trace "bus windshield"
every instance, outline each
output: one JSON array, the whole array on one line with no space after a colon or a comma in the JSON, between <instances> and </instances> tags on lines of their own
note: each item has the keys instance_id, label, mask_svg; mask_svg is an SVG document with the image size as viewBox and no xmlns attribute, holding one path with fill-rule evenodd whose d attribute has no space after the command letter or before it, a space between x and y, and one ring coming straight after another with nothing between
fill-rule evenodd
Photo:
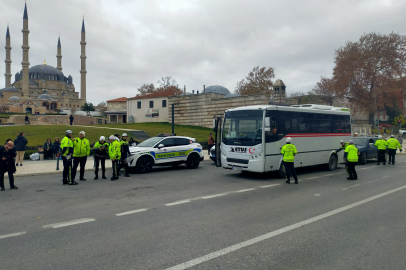
<instances>
[{"instance_id":1,"label":"bus windshield","mask_svg":"<svg viewBox=\"0 0 406 270\"><path fill-rule=\"evenodd\" d=\"M263 118L264 110L242 110L240 111L233 111L225 113L223 133L222 142L227 145L232 145L251 146L256 145L262 143L262 134Z\"/></svg>"}]
</instances>

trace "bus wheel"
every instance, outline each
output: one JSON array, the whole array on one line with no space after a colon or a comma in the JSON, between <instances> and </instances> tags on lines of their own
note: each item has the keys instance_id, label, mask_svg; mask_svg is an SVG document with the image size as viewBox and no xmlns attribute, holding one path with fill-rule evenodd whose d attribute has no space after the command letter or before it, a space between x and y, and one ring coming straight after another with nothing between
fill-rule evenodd
<instances>
[{"instance_id":1,"label":"bus wheel","mask_svg":"<svg viewBox=\"0 0 406 270\"><path fill-rule=\"evenodd\" d=\"M285 168L283 164L283 163L282 161L278 172L280 178L281 178L285 179L286 177L286 172Z\"/></svg>"},{"instance_id":2,"label":"bus wheel","mask_svg":"<svg viewBox=\"0 0 406 270\"><path fill-rule=\"evenodd\" d=\"M337 166L337 164L338 160L336 155L331 155L329 159L329 161L327 165L327 169L330 171L332 171L336 170Z\"/></svg>"}]
</instances>

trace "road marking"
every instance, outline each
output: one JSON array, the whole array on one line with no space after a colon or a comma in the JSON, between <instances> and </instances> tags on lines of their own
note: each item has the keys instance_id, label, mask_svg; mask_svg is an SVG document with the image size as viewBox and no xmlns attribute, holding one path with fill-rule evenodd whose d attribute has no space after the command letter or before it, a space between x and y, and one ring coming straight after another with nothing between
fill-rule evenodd
<instances>
[{"instance_id":1,"label":"road marking","mask_svg":"<svg viewBox=\"0 0 406 270\"><path fill-rule=\"evenodd\" d=\"M320 196L322 194L315 193L314 196Z\"/></svg>"},{"instance_id":2,"label":"road marking","mask_svg":"<svg viewBox=\"0 0 406 270\"><path fill-rule=\"evenodd\" d=\"M348 190L348 188L342 188L343 191Z\"/></svg>"},{"instance_id":3,"label":"road marking","mask_svg":"<svg viewBox=\"0 0 406 270\"><path fill-rule=\"evenodd\" d=\"M265 188L281 185L279 184L274 184L270 185L258 186L261 188Z\"/></svg>"},{"instance_id":4,"label":"road marking","mask_svg":"<svg viewBox=\"0 0 406 270\"><path fill-rule=\"evenodd\" d=\"M219 194L215 194L201 197L201 199L208 199L218 197L228 195L225 193L221 193Z\"/></svg>"},{"instance_id":5,"label":"road marking","mask_svg":"<svg viewBox=\"0 0 406 270\"><path fill-rule=\"evenodd\" d=\"M189 203L191 201L189 200L183 200L179 201L171 203L165 204L167 206L171 206L185 203Z\"/></svg>"},{"instance_id":6,"label":"road marking","mask_svg":"<svg viewBox=\"0 0 406 270\"><path fill-rule=\"evenodd\" d=\"M248 188L250 189L246 189L235 191L237 193L245 192L249 191L256 190L256 188Z\"/></svg>"},{"instance_id":7,"label":"road marking","mask_svg":"<svg viewBox=\"0 0 406 270\"><path fill-rule=\"evenodd\" d=\"M291 225L268 233L231 246L225 248L214 252L180 264L166 269L167 270L180 270L187 269L202 263L219 257L243 248L263 241L284 233L301 227L348 210L380 198L401 190L406 189L406 185L400 187L377 195L357 202L328 212L314 217Z\"/></svg>"},{"instance_id":8,"label":"road marking","mask_svg":"<svg viewBox=\"0 0 406 270\"><path fill-rule=\"evenodd\" d=\"M73 225L90 222L95 221L96 221L96 219L90 218L82 218L84 219L80 219L69 221L58 223L46 225L43 226L44 229L49 228L58 228Z\"/></svg>"},{"instance_id":9,"label":"road marking","mask_svg":"<svg viewBox=\"0 0 406 270\"><path fill-rule=\"evenodd\" d=\"M326 175L322 175L325 176L332 176L336 174L328 174Z\"/></svg>"},{"instance_id":10,"label":"road marking","mask_svg":"<svg viewBox=\"0 0 406 270\"><path fill-rule=\"evenodd\" d=\"M21 235L26 234L26 231L22 231L24 232L12 233L13 234L0 235L0 239L11 237L17 236Z\"/></svg>"},{"instance_id":11,"label":"road marking","mask_svg":"<svg viewBox=\"0 0 406 270\"><path fill-rule=\"evenodd\" d=\"M357 185L349 186L351 189L351 187L355 187L360 185L362 184L355 184Z\"/></svg>"},{"instance_id":12,"label":"road marking","mask_svg":"<svg viewBox=\"0 0 406 270\"><path fill-rule=\"evenodd\" d=\"M146 208L142 209L139 209L126 212L115 214L117 216L121 216L130 214L137 213L149 210Z\"/></svg>"},{"instance_id":13,"label":"road marking","mask_svg":"<svg viewBox=\"0 0 406 270\"><path fill-rule=\"evenodd\" d=\"M308 180L317 178L319 177L312 177L308 178L303 179L305 180Z\"/></svg>"}]
</instances>

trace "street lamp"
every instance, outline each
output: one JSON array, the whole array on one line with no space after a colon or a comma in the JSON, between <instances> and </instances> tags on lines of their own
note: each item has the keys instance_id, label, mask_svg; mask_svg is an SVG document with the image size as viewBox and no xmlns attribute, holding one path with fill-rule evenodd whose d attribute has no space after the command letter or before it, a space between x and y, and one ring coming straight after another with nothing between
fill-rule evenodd
<instances>
[{"instance_id":1,"label":"street lamp","mask_svg":"<svg viewBox=\"0 0 406 270\"><path fill-rule=\"evenodd\" d=\"M173 103L172 106L172 134L176 134L174 132L174 107L175 105L179 105L179 103Z\"/></svg>"}]
</instances>

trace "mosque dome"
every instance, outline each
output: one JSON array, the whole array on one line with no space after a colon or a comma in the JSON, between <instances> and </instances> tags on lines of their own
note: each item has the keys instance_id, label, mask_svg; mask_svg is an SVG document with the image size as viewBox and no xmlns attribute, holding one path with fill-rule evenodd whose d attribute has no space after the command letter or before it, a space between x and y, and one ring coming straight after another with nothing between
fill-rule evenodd
<instances>
[{"instance_id":1,"label":"mosque dome","mask_svg":"<svg viewBox=\"0 0 406 270\"><path fill-rule=\"evenodd\" d=\"M51 96L50 96L47 94L40 94L42 95L38 96L38 99L41 100L52 100Z\"/></svg>"},{"instance_id":2,"label":"mosque dome","mask_svg":"<svg viewBox=\"0 0 406 270\"><path fill-rule=\"evenodd\" d=\"M21 99L18 97L13 95L13 97L12 95L9 99L9 101L18 101Z\"/></svg>"},{"instance_id":3,"label":"mosque dome","mask_svg":"<svg viewBox=\"0 0 406 270\"><path fill-rule=\"evenodd\" d=\"M18 90L14 87L8 87L6 88L0 89L0 93L5 92L18 92Z\"/></svg>"},{"instance_id":4,"label":"mosque dome","mask_svg":"<svg viewBox=\"0 0 406 270\"><path fill-rule=\"evenodd\" d=\"M107 106L107 103L103 101L99 103L98 106Z\"/></svg>"},{"instance_id":5,"label":"mosque dome","mask_svg":"<svg viewBox=\"0 0 406 270\"><path fill-rule=\"evenodd\" d=\"M29 68L29 79L32 80L39 80L37 79L49 80L60 81L65 82L66 80L64 74L59 70L54 67L47 65L45 63L41 65L32 66L34 67ZM16 81L21 80L22 76L21 77L22 72L21 70L20 75L21 76L16 76Z\"/></svg>"},{"instance_id":6,"label":"mosque dome","mask_svg":"<svg viewBox=\"0 0 406 270\"><path fill-rule=\"evenodd\" d=\"M212 85L214 86L210 86L206 88L205 89L205 93L213 93L227 96L228 95L232 94L231 93L228 89L222 86L218 85Z\"/></svg>"}]
</instances>

